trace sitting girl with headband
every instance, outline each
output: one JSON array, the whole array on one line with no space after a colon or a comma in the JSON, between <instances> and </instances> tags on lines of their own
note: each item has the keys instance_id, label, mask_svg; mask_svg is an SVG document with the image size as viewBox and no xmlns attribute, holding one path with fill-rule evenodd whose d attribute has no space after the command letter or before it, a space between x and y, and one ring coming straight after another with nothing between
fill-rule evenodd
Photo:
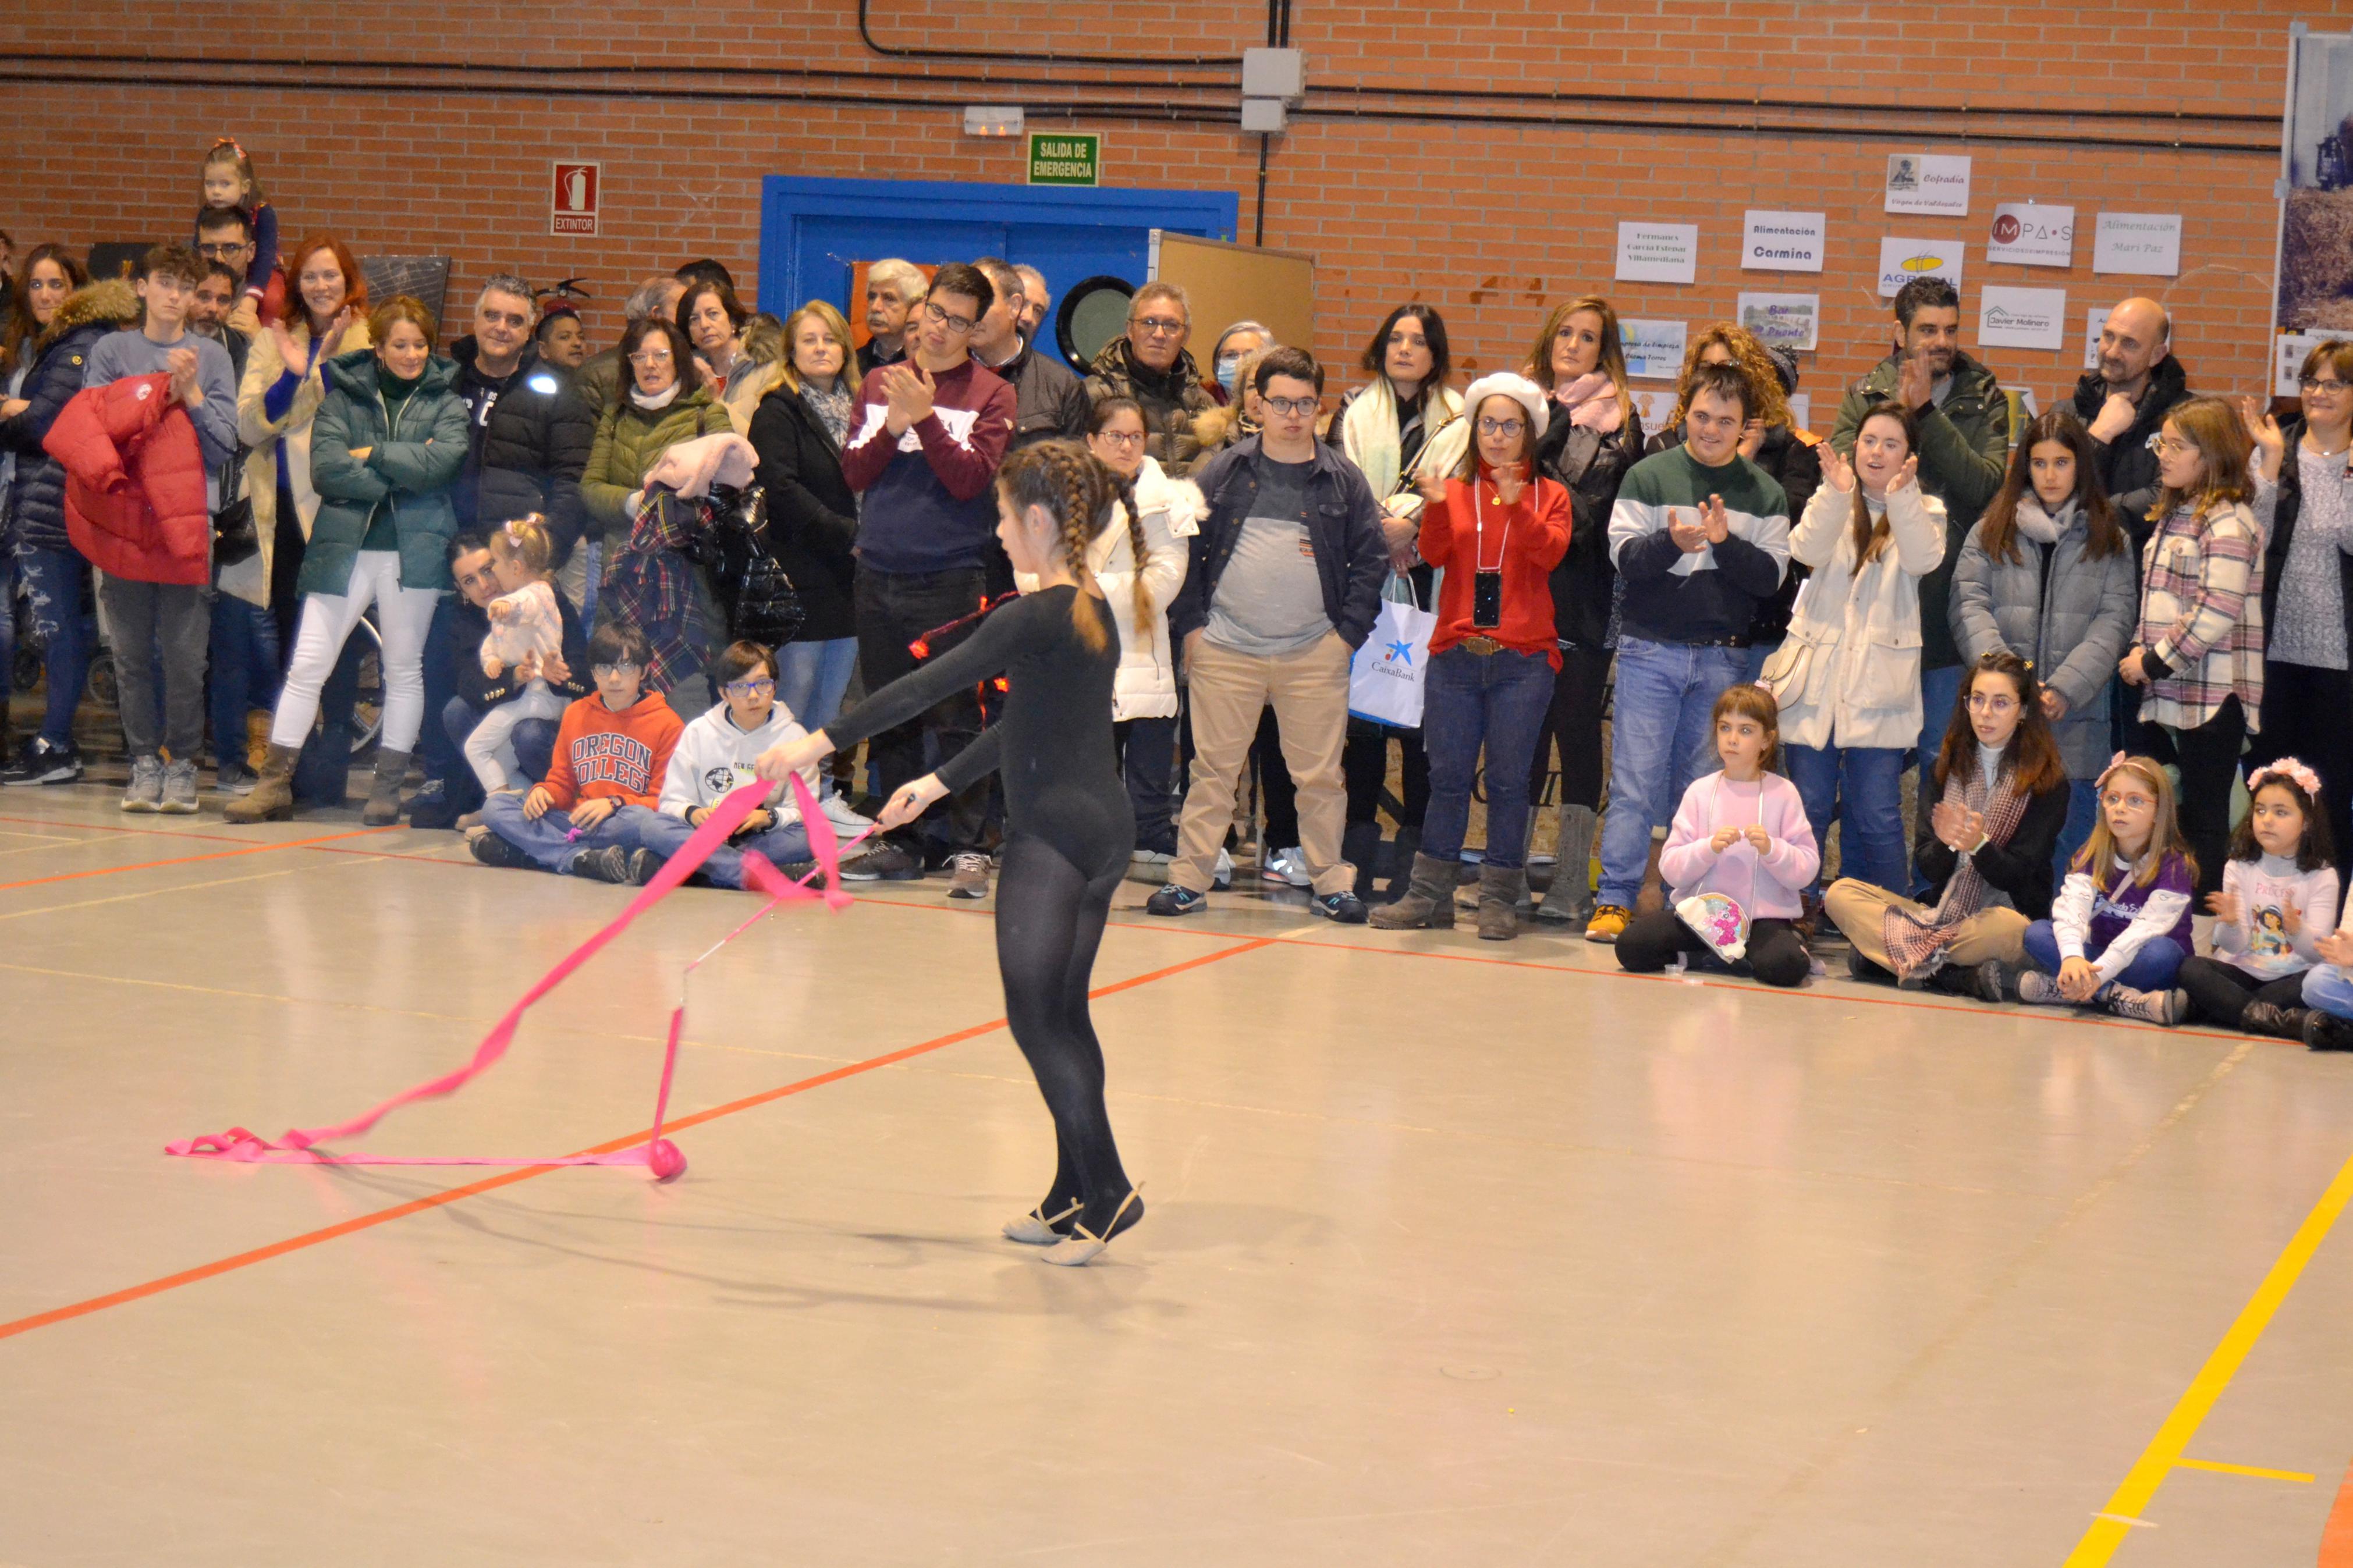
<instances>
[{"instance_id":1,"label":"sitting girl with headband","mask_svg":"<svg viewBox=\"0 0 2353 1568\"><path fill-rule=\"evenodd\" d=\"M2178 980L2191 1017L2228 1028L2301 1039L2308 1018L2302 1001L2306 973L2320 960L2316 943L2335 931L2340 893L2339 875L2332 865L2329 821L2316 801L2322 785L2315 772L2289 756L2253 771L2249 810L2236 826L2220 891L2211 896L2212 957L2192 957L2183 963Z\"/></svg>"},{"instance_id":2,"label":"sitting girl with headband","mask_svg":"<svg viewBox=\"0 0 2353 1568\"><path fill-rule=\"evenodd\" d=\"M2087 844L2076 854L2050 920L2031 922L2024 936L2025 953L2032 967L2019 979L2019 998L2030 1004L2098 1006L2121 1016L2169 1025L2180 1022L2185 999L2172 986L2194 941L2191 900L2196 879L2195 862L2180 832L2169 775L2153 758L2117 754L2098 780L2101 816Z\"/></svg>"}]
</instances>

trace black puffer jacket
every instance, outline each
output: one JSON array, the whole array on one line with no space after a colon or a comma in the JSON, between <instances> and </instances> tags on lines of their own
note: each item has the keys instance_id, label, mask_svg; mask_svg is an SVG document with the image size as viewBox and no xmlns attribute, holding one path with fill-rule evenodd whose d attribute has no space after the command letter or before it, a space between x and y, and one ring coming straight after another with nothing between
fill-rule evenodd
<instances>
[{"instance_id":1,"label":"black puffer jacket","mask_svg":"<svg viewBox=\"0 0 2353 1568\"><path fill-rule=\"evenodd\" d=\"M99 339L138 319L138 300L130 284L110 279L85 287L69 297L36 342L32 367L19 393L29 406L0 425L0 447L16 455L16 468L5 527L0 535L9 544L49 551L71 551L64 518L64 469L41 443L67 403L82 389L89 353Z\"/></svg>"},{"instance_id":2,"label":"black puffer jacket","mask_svg":"<svg viewBox=\"0 0 2353 1568\"><path fill-rule=\"evenodd\" d=\"M501 392L488 393L475 378L478 342L470 334L451 345L451 356L460 365L458 390L468 405L470 449L467 466L451 494L460 528L487 528L537 511L550 522L555 563L563 563L586 526L579 483L594 441L597 417L569 374L541 360L535 344L524 347L517 369Z\"/></svg>"},{"instance_id":3,"label":"black puffer jacket","mask_svg":"<svg viewBox=\"0 0 2353 1568\"><path fill-rule=\"evenodd\" d=\"M2153 371L2132 426L2112 443L2094 443L2095 459L2103 484L2133 541L2136 563L2154 527L2145 514L2154 500L2158 474L2154 444L2167 414L2190 395L2186 369L2169 353ZM2095 369L2080 377L2073 400L2073 409L2087 427L2095 421L2110 393Z\"/></svg>"},{"instance_id":4,"label":"black puffer jacket","mask_svg":"<svg viewBox=\"0 0 2353 1568\"><path fill-rule=\"evenodd\" d=\"M852 594L858 521L857 499L841 474L841 452L814 410L796 391L781 385L763 398L753 418L748 437L759 458L754 480L765 490L767 548L797 589L805 616L796 641L827 641L855 637Z\"/></svg>"},{"instance_id":5,"label":"black puffer jacket","mask_svg":"<svg viewBox=\"0 0 2353 1568\"><path fill-rule=\"evenodd\" d=\"M480 650L491 626L486 612L459 595L453 597L448 626L450 643L446 655L453 661L454 690L473 707L485 711L521 694L524 685L515 680L512 666L496 678L486 677L481 668ZM561 624L561 654L571 676L567 681L549 681L551 691L566 700L577 700L594 692L586 647L587 635L574 606L562 593L555 595Z\"/></svg>"},{"instance_id":6,"label":"black puffer jacket","mask_svg":"<svg viewBox=\"0 0 2353 1568\"><path fill-rule=\"evenodd\" d=\"M1753 460L1781 486L1788 498L1792 528L1803 515L1806 505L1821 482L1821 466L1815 447L1820 440L1810 434L1801 438L1788 426L1771 427ZM1765 647L1779 643L1787 634L1799 590L1810 570L1792 559L1778 593L1757 605L1748 634L1753 644ZM1683 428L1672 426L1651 437L1643 448L1646 456L1683 443Z\"/></svg>"},{"instance_id":7,"label":"black puffer jacket","mask_svg":"<svg viewBox=\"0 0 2353 1568\"><path fill-rule=\"evenodd\" d=\"M1644 453L1640 415L1630 413L1622 427L1608 434L1573 426L1565 410L1556 406L1535 453L1538 473L1562 483L1572 500L1572 531L1567 552L1550 575L1557 639L1591 651L1609 648L1616 578L1608 546L1608 531L1615 499L1626 473Z\"/></svg>"}]
</instances>

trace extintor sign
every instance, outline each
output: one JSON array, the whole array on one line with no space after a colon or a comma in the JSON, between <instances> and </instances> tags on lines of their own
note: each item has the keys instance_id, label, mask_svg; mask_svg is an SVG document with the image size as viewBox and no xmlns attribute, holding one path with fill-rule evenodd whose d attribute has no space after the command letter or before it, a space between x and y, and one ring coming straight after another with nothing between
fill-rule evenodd
<instances>
[{"instance_id":1,"label":"extintor sign","mask_svg":"<svg viewBox=\"0 0 2353 1568\"><path fill-rule=\"evenodd\" d=\"M551 235L597 236L601 182L599 163L553 163L552 167L551 206Z\"/></svg>"}]
</instances>

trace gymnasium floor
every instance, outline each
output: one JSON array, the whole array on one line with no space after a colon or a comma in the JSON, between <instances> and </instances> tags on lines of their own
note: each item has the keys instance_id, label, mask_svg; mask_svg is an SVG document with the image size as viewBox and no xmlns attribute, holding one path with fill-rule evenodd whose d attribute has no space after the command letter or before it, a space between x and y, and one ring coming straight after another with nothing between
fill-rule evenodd
<instances>
[{"instance_id":1,"label":"gymnasium floor","mask_svg":"<svg viewBox=\"0 0 2353 1568\"><path fill-rule=\"evenodd\" d=\"M1094 1268L1058 1272L995 1233L1043 1189L1050 1130L999 1016L987 909L952 908L939 881L878 889L839 916L804 908L760 925L697 975L677 1098L690 1171L668 1187L625 1168L500 1172L225 1166L163 1158L167 1138L332 1121L458 1062L530 979L624 906L630 891L472 866L452 835L363 831L347 813L258 830L121 815L89 786L0 796L0 1564L242 1564L288 1554L353 1564L1087 1564L2259 1565L2315 1563L2353 1447L2353 1226L2328 1233L2353 1182L2353 1062L2273 1044L1818 983L1801 994L1616 973L1608 951L1546 931L1512 943L1335 929L1251 885L1182 924L1119 914L1097 970L1118 1129L1152 1213ZM512 1057L470 1091L396 1115L366 1145L393 1153L565 1153L641 1133L680 969L750 910L744 896L687 890L660 907L533 1016Z\"/></svg>"}]
</instances>

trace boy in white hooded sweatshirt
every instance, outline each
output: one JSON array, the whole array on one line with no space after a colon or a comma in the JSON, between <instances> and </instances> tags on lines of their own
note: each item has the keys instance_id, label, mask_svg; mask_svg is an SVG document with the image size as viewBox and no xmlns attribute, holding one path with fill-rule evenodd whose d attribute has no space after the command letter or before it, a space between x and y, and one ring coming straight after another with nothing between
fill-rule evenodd
<instances>
[{"instance_id":1,"label":"boy in white hooded sweatshirt","mask_svg":"<svg viewBox=\"0 0 2353 1568\"><path fill-rule=\"evenodd\" d=\"M632 879L641 886L684 846L708 813L741 784L756 782L752 762L764 751L801 738L806 731L775 697L779 668L773 652L759 643L738 640L716 657L709 671L723 700L689 723L676 744L664 776L657 814L641 826L642 847L632 857ZM779 868L808 860L809 838L786 784L778 783L732 837L707 858L699 875L719 888L742 889L744 852L756 851ZM814 796L819 784L815 768L800 773Z\"/></svg>"}]
</instances>

